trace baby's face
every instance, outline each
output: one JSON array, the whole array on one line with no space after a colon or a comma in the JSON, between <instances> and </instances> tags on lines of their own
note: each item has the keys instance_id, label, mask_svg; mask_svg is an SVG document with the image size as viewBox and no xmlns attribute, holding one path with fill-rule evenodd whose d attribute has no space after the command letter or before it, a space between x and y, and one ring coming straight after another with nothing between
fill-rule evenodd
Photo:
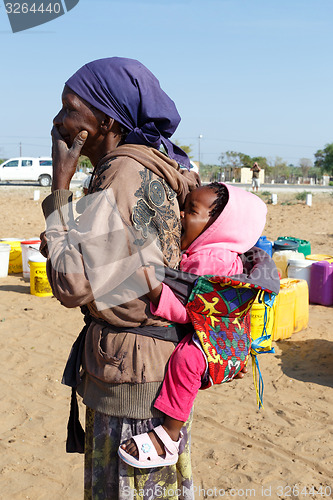
<instances>
[{"instance_id":1,"label":"baby's face","mask_svg":"<svg viewBox=\"0 0 333 500\"><path fill-rule=\"evenodd\" d=\"M217 217L211 217L210 214L213 204L216 199L216 194L214 190L206 187L201 187L194 190L187 195L184 209L181 213L182 234L181 239L181 250L186 250L197 237L214 222Z\"/></svg>"}]
</instances>

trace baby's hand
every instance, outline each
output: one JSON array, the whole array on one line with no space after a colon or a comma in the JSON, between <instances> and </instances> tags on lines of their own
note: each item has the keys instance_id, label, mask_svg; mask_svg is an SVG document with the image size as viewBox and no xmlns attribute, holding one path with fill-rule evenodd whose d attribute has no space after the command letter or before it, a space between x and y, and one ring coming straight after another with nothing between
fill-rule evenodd
<instances>
[{"instance_id":1,"label":"baby's hand","mask_svg":"<svg viewBox=\"0 0 333 500\"><path fill-rule=\"evenodd\" d=\"M248 371L247 367L245 365L235 376L234 378L237 379L242 379Z\"/></svg>"}]
</instances>

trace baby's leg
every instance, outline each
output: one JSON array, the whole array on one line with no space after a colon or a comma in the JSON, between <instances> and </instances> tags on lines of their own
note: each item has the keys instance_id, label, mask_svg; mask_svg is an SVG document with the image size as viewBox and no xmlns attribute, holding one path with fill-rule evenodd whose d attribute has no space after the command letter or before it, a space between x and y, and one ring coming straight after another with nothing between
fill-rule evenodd
<instances>
[{"instance_id":1,"label":"baby's leg","mask_svg":"<svg viewBox=\"0 0 333 500\"><path fill-rule=\"evenodd\" d=\"M195 344L192 339L192 334L188 334L178 345L170 358L167 370L160 393L155 402L154 406L168 416L179 421L185 422L188 418L196 396L201 385L202 379L206 369L206 361L202 352Z\"/></svg>"},{"instance_id":2,"label":"baby's leg","mask_svg":"<svg viewBox=\"0 0 333 500\"><path fill-rule=\"evenodd\" d=\"M194 344L191 333L186 336L178 345L170 358L165 378L159 395L155 402L154 406L165 414L165 418L163 426L173 441L178 441L181 429L188 418L196 396L201 384L202 377L206 369L206 361L204 356L200 349ZM158 455L164 455L164 450L163 443L155 433L151 430L148 434L156 449ZM121 446L125 451L135 457L139 456L135 441L131 440Z\"/></svg>"}]
</instances>

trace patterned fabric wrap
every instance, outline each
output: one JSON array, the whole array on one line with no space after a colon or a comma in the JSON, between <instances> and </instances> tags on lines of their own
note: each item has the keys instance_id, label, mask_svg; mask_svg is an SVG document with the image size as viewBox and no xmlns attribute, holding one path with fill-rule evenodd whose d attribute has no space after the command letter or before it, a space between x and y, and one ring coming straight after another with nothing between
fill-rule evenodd
<instances>
[{"instance_id":1,"label":"patterned fabric wrap","mask_svg":"<svg viewBox=\"0 0 333 500\"><path fill-rule=\"evenodd\" d=\"M84 500L153 500L157 499L166 500L194 500L193 486L190 455L190 434L192 419L192 413L182 429L183 438L180 444L178 464L172 466L148 469L137 469L130 466L118 458L117 452L119 445L135 435L150 431L163 422L158 418L143 420L138 420L114 417L98 412L87 407L86 412L86 432L84 478Z\"/></svg>"},{"instance_id":2,"label":"patterned fabric wrap","mask_svg":"<svg viewBox=\"0 0 333 500\"><path fill-rule=\"evenodd\" d=\"M262 288L258 285L243 282L231 277L202 276L196 281L186 307L195 329L194 339L205 355L208 365L208 377L203 383L202 390L214 384L220 384L232 380L237 373L243 368L247 361L251 348L250 323L250 309L258 293Z\"/></svg>"}]
</instances>

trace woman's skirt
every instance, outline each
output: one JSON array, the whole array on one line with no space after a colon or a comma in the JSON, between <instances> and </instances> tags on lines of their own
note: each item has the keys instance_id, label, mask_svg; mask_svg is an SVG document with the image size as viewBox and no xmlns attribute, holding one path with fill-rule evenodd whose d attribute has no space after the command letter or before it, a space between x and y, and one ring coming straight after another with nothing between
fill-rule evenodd
<instances>
[{"instance_id":1,"label":"woman's skirt","mask_svg":"<svg viewBox=\"0 0 333 500\"><path fill-rule=\"evenodd\" d=\"M113 417L87 408L86 415L86 430L84 484L84 500L153 500L157 499L174 500L194 500L190 453L190 432L192 420L192 413L182 429L183 435L179 450L179 459L176 465L166 467L147 469L138 469L128 465L119 458L117 452L119 445L129 439L134 435L141 434L149 431L163 422L158 418L143 420L137 420L126 418Z\"/></svg>"}]
</instances>

